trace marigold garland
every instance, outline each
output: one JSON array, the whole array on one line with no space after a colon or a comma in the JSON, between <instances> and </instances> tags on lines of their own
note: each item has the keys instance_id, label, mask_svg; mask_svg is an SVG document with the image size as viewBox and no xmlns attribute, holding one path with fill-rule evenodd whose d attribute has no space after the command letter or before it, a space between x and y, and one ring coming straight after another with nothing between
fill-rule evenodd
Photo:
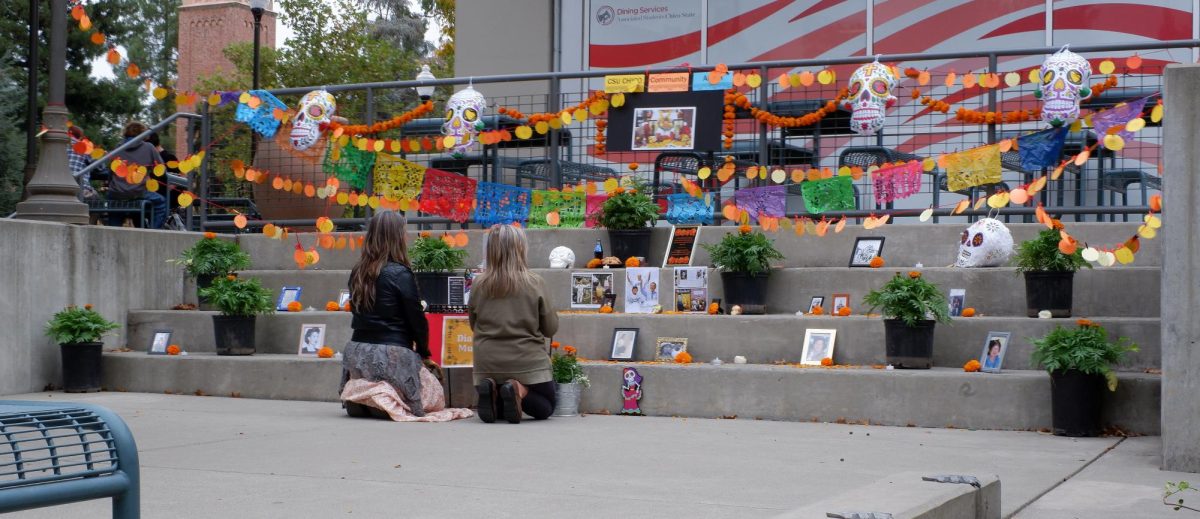
<instances>
[{"instance_id":1,"label":"marigold garland","mask_svg":"<svg viewBox=\"0 0 1200 519\"><path fill-rule=\"evenodd\" d=\"M379 122L371 125L344 125L335 121L328 123L328 130L339 135L352 135L375 134L401 127L415 119L427 114L433 111L434 106L432 101L426 101L409 112L404 113L386 121Z\"/></svg>"},{"instance_id":2,"label":"marigold garland","mask_svg":"<svg viewBox=\"0 0 1200 519\"><path fill-rule=\"evenodd\" d=\"M1028 110L1015 110L1007 112L997 111L981 111L960 107L955 110L955 120L966 123L979 124L1001 124L1020 123L1039 119L1041 115L1041 107ZM932 110L946 114L953 109L952 105L944 101L935 99L929 96L920 97L919 89L914 88L912 92L912 99L920 98L920 103ZM1090 98L1094 98L1109 89L1118 85L1118 79L1116 75L1110 75L1104 81L1092 84Z\"/></svg>"},{"instance_id":3,"label":"marigold garland","mask_svg":"<svg viewBox=\"0 0 1200 519\"><path fill-rule=\"evenodd\" d=\"M733 137L736 115L736 108L741 108L749 111L752 116L761 123L774 128L791 128L811 126L822 120L829 114L837 110L837 104L849 96L849 90L843 87L834 99L827 101L824 106L813 112L797 117L783 117L753 106L745 94L735 89L726 90L723 132L725 149L731 149L733 145Z\"/></svg>"}]
</instances>

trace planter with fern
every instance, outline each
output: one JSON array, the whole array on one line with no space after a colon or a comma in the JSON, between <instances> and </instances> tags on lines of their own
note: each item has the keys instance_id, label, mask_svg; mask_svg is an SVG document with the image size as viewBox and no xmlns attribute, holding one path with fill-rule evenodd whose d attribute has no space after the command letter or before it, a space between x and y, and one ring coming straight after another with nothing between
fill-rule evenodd
<instances>
[{"instance_id":1,"label":"planter with fern","mask_svg":"<svg viewBox=\"0 0 1200 519\"><path fill-rule=\"evenodd\" d=\"M1044 230L1033 239L1021 243L1017 248L1014 260L1018 271L1024 274L1026 290L1027 317L1037 317L1042 310L1049 311L1054 318L1071 317L1073 303L1073 275L1081 267L1091 268L1090 264L1082 258L1082 252L1072 244L1067 249L1074 248L1072 254L1064 254L1060 247L1062 239L1060 232L1061 224L1055 219L1052 223L1054 228Z\"/></svg>"},{"instance_id":2,"label":"planter with fern","mask_svg":"<svg viewBox=\"0 0 1200 519\"><path fill-rule=\"evenodd\" d=\"M196 282L198 301L203 309L211 309L211 305L201 293L202 290L209 287L215 279L250 267L250 255L240 249L235 241L218 238L215 233L206 232L201 240L181 253L180 257L169 261L183 268L186 275Z\"/></svg>"},{"instance_id":3,"label":"planter with fern","mask_svg":"<svg viewBox=\"0 0 1200 519\"><path fill-rule=\"evenodd\" d=\"M650 187L635 181L632 188L619 187L609 194L602 207L598 222L608 230L611 254L624 261L631 257L639 257L649 260L652 224L659 218L659 207L648 194Z\"/></svg>"},{"instance_id":4,"label":"planter with fern","mask_svg":"<svg viewBox=\"0 0 1200 519\"><path fill-rule=\"evenodd\" d=\"M1033 340L1034 350L1032 357L1034 364L1044 367L1049 373L1051 381L1052 427L1054 435L1075 437L1100 435L1102 429L1102 410L1105 393L1117 390L1117 378L1112 366L1122 361L1126 352L1137 351L1137 346L1126 338L1110 341L1106 329L1088 319L1079 319L1075 328L1058 326L1044 337Z\"/></svg>"},{"instance_id":5,"label":"planter with fern","mask_svg":"<svg viewBox=\"0 0 1200 519\"><path fill-rule=\"evenodd\" d=\"M905 275L898 273L882 287L869 293L864 299L871 312L881 308L885 327L885 352L888 364L896 368L927 369L932 367L935 326L938 322L949 323L948 304L938 287L924 279L920 272L912 271Z\"/></svg>"},{"instance_id":6,"label":"planter with fern","mask_svg":"<svg viewBox=\"0 0 1200 519\"><path fill-rule=\"evenodd\" d=\"M93 392L100 391L102 387L102 337L119 326L115 323L109 321L92 309L90 304L81 308L73 305L55 314L46 326L46 332L60 347L62 366L62 384L65 392Z\"/></svg>"},{"instance_id":7,"label":"planter with fern","mask_svg":"<svg viewBox=\"0 0 1200 519\"><path fill-rule=\"evenodd\" d=\"M718 244L701 244L710 254L712 265L721 271L724 299L727 307L740 306L743 314L761 314L766 313L765 305L768 281L771 271L770 261L785 258L774 246L773 242L760 231L753 231L748 225L741 225L736 233L727 233Z\"/></svg>"},{"instance_id":8,"label":"planter with fern","mask_svg":"<svg viewBox=\"0 0 1200 519\"><path fill-rule=\"evenodd\" d=\"M412 267L421 297L429 307L448 305L448 280L454 272L464 268L467 255L466 249L456 248L441 238L432 237L429 232L422 232L409 250Z\"/></svg>"},{"instance_id":9,"label":"planter with fern","mask_svg":"<svg viewBox=\"0 0 1200 519\"><path fill-rule=\"evenodd\" d=\"M212 317L216 351L218 355L232 355L236 356L253 355L256 350L256 315L274 313L271 291L263 287L257 279L244 280L230 274L214 281L212 285L200 291L221 313Z\"/></svg>"}]
</instances>

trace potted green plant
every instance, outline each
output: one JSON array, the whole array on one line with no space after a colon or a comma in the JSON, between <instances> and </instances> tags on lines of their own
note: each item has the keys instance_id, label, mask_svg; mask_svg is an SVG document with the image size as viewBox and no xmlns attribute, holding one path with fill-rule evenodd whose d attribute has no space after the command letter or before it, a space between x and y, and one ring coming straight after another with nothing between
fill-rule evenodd
<instances>
[{"instance_id":1,"label":"potted green plant","mask_svg":"<svg viewBox=\"0 0 1200 519\"><path fill-rule=\"evenodd\" d=\"M206 232L201 240L182 252L179 258L167 260L172 263L182 267L189 278L194 279L196 283L199 302L203 304L208 302L200 294L201 290L210 286L215 279L250 267L250 255L240 249L239 245L234 240L220 239L215 233Z\"/></svg>"},{"instance_id":2,"label":"potted green plant","mask_svg":"<svg viewBox=\"0 0 1200 519\"><path fill-rule=\"evenodd\" d=\"M1077 246L1072 254L1064 254L1060 248L1062 224L1057 220L1052 220L1052 228L1043 230L1034 238L1023 242L1017 247L1014 261L1018 272L1023 273L1025 279L1027 310L1027 317L1037 317L1040 311L1048 310L1054 318L1070 317L1073 299L1073 275L1080 267L1092 267L1083 257Z\"/></svg>"},{"instance_id":3,"label":"potted green plant","mask_svg":"<svg viewBox=\"0 0 1200 519\"><path fill-rule=\"evenodd\" d=\"M589 387L590 382L581 365L577 356L577 350L571 346L563 346L556 342L551 342L552 352L551 358L552 375L556 383L556 404L553 416L577 416L582 388Z\"/></svg>"},{"instance_id":4,"label":"potted green plant","mask_svg":"<svg viewBox=\"0 0 1200 519\"><path fill-rule=\"evenodd\" d=\"M651 226L659 217L659 207L649 194L649 187L629 176L624 182L633 184L629 187L618 187L612 192L608 193L608 197L603 204L598 220L608 231L612 255L624 261L631 257L639 257L649 259L651 232Z\"/></svg>"},{"instance_id":5,"label":"potted green plant","mask_svg":"<svg viewBox=\"0 0 1200 519\"><path fill-rule=\"evenodd\" d=\"M1033 362L1048 370L1051 381L1052 419L1053 434L1063 436L1097 436L1101 431L1101 415L1105 385L1109 391L1116 391L1117 379L1112 366L1122 361L1127 352L1137 351L1137 345L1123 337L1111 342L1105 327L1086 319L1079 319L1075 328L1066 328L1059 326L1040 339L1034 339Z\"/></svg>"},{"instance_id":6,"label":"potted green plant","mask_svg":"<svg viewBox=\"0 0 1200 519\"><path fill-rule=\"evenodd\" d=\"M234 275L229 274L214 281L210 287L201 290L202 294L219 310L221 314L212 316L217 355L253 355L255 351L255 331L256 315L274 313L271 291L263 287L257 279L246 280L240 279Z\"/></svg>"},{"instance_id":7,"label":"potted green plant","mask_svg":"<svg viewBox=\"0 0 1200 519\"><path fill-rule=\"evenodd\" d=\"M411 263L421 296L428 305L448 305L448 280L452 272L463 268L468 254L465 249L455 247L442 238L435 238L428 232L421 232L409 251Z\"/></svg>"},{"instance_id":8,"label":"potted green plant","mask_svg":"<svg viewBox=\"0 0 1200 519\"><path fill-rule=\"evenodd\" d=\"M948 304L940 289L936 285L925 280L920 272L912 271L905 275L898 273L881 288L870 292L864 299L872 312L881 307L885 326L885 351L888 364L897 368L926 369L932 368L934 334L936 323L950 323Z\"/></svg>"},{"instance_id":9,"label":"potted green plant","mask_svg":"<svg viewBox=\"0 0 1200 519\"><path fill-rule=\"evenodd\" d=\"M69 306L53 315L46 325L46 334L60 345L62 364L63 387L66 392L93 392L101 390L102 376L101 358L103 344L101 340L104 335L119 327L116 323L107 320L97 312L88 304L81 308L74 305Z\"/></svg>"},{"instance_id":10,"label":"potted green plant","mask_svg":"<svg viewBox=\"0 0 1200 519\"><path fill-rule=\"evenodd\" d=\"M711 255L712 265L721 271L721 275L726 307L731 308L735 305L741 306L743 314L765 314L765 305L767 284L771 271L770 261L784 259L783 254L776 249L772 240L768 239L761 231L753 231L749 225L741 225L735 233L728 233L717 244L701 244Z\"/></svg>"}]
</instances>

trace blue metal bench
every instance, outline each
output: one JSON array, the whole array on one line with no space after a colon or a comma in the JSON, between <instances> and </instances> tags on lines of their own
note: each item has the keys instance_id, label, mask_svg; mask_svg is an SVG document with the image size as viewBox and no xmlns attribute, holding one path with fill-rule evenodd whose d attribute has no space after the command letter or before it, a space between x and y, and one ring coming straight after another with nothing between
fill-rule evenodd
<instances>
[{"instance_id":1,"label":"blue metal bench","mask_svg":"<svg viewBox=\"0 0 1200 519\"><path fill-rule=\"evenodd\" d=\"M111 497L114 519L140 518L139 474L138 453L133 437L123 420L114 413L99 406L70 403L57 404L38 402L0 401L0 514L9 512Z\"/></svg>"}]
</instances>

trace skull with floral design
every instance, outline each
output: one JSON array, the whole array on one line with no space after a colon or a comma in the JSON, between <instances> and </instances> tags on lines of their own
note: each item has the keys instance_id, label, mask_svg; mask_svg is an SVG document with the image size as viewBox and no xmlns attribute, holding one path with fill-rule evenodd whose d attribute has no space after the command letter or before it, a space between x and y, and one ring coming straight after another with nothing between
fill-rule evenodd
<instances>
[{"instance_id":1,"label":"skull with floral design","mask_svg":"<svg viewBox=\"0 0 1200 519\"><path fill-rule=\"evenodd\" d=\"M318 90L307 93L301 100L298 111L295 117L290 135L291 144L297 150L305 150L313 146L320 139L320 126L329 122L336 111L336 102L333 96L325 90Z\"/></svg>"},{"instance_id":2,"label":"skull with floral design","mask_svg":"<svg viewBox=\"0 0 1200 519\"><path fill-rule=\"evenodd\" d=\"M849 84L849 96L843 104L843 108L852 112L850 126L853 131L862 135L873 135L885 126L885 110L895 104L896 98L891 93L897 81L890 67L880 64L877 60L859 67L852 75Z\"/></svg>"},{"instance_id":3,"label":"skull with floral design","mask_svg":"<svg viewBox=\"0 0 1200 519\"><path fill-rule=\"evenodd\" d=\"M955 266L962 268L989 267L999 266L1007 263L1013 251L1014 242L1010 230L998 220L991 218L985 218L974 223L963 231L958 255Z\"/></svg>"},{"instance_id":4,"label":"skull with floral design","mask_svg":"<svg viewBox=\"0 0 1200 519\"><path fill-rule=\"evenodd\" d=\"M1091 90L1088 85L1091 73L1090 63L1083 57L1071 51L1065 46L1056 53L1046 57L1040 71L1041 84L1035 95L1043 101L1041 116L1043 121L1054 127L1069 125L1079 118L1079 104L1082 99L1090 96Z\"/></svg>"},{"instance_id":5,"label":"skull with floral design","mask_svg":"<svg viewBox=\"0 0 1200 519\"><path fill-rule=\"evenodd\" d=\"M445 118L442 128L442 134L455 137L455 144L451 150L454 155L460 155L469 150L475 143L477 133L485 127L482 118L487 106L486 100L482 94L470 86L452 95L447 101Z\"/></svg>"}]
</instances>

